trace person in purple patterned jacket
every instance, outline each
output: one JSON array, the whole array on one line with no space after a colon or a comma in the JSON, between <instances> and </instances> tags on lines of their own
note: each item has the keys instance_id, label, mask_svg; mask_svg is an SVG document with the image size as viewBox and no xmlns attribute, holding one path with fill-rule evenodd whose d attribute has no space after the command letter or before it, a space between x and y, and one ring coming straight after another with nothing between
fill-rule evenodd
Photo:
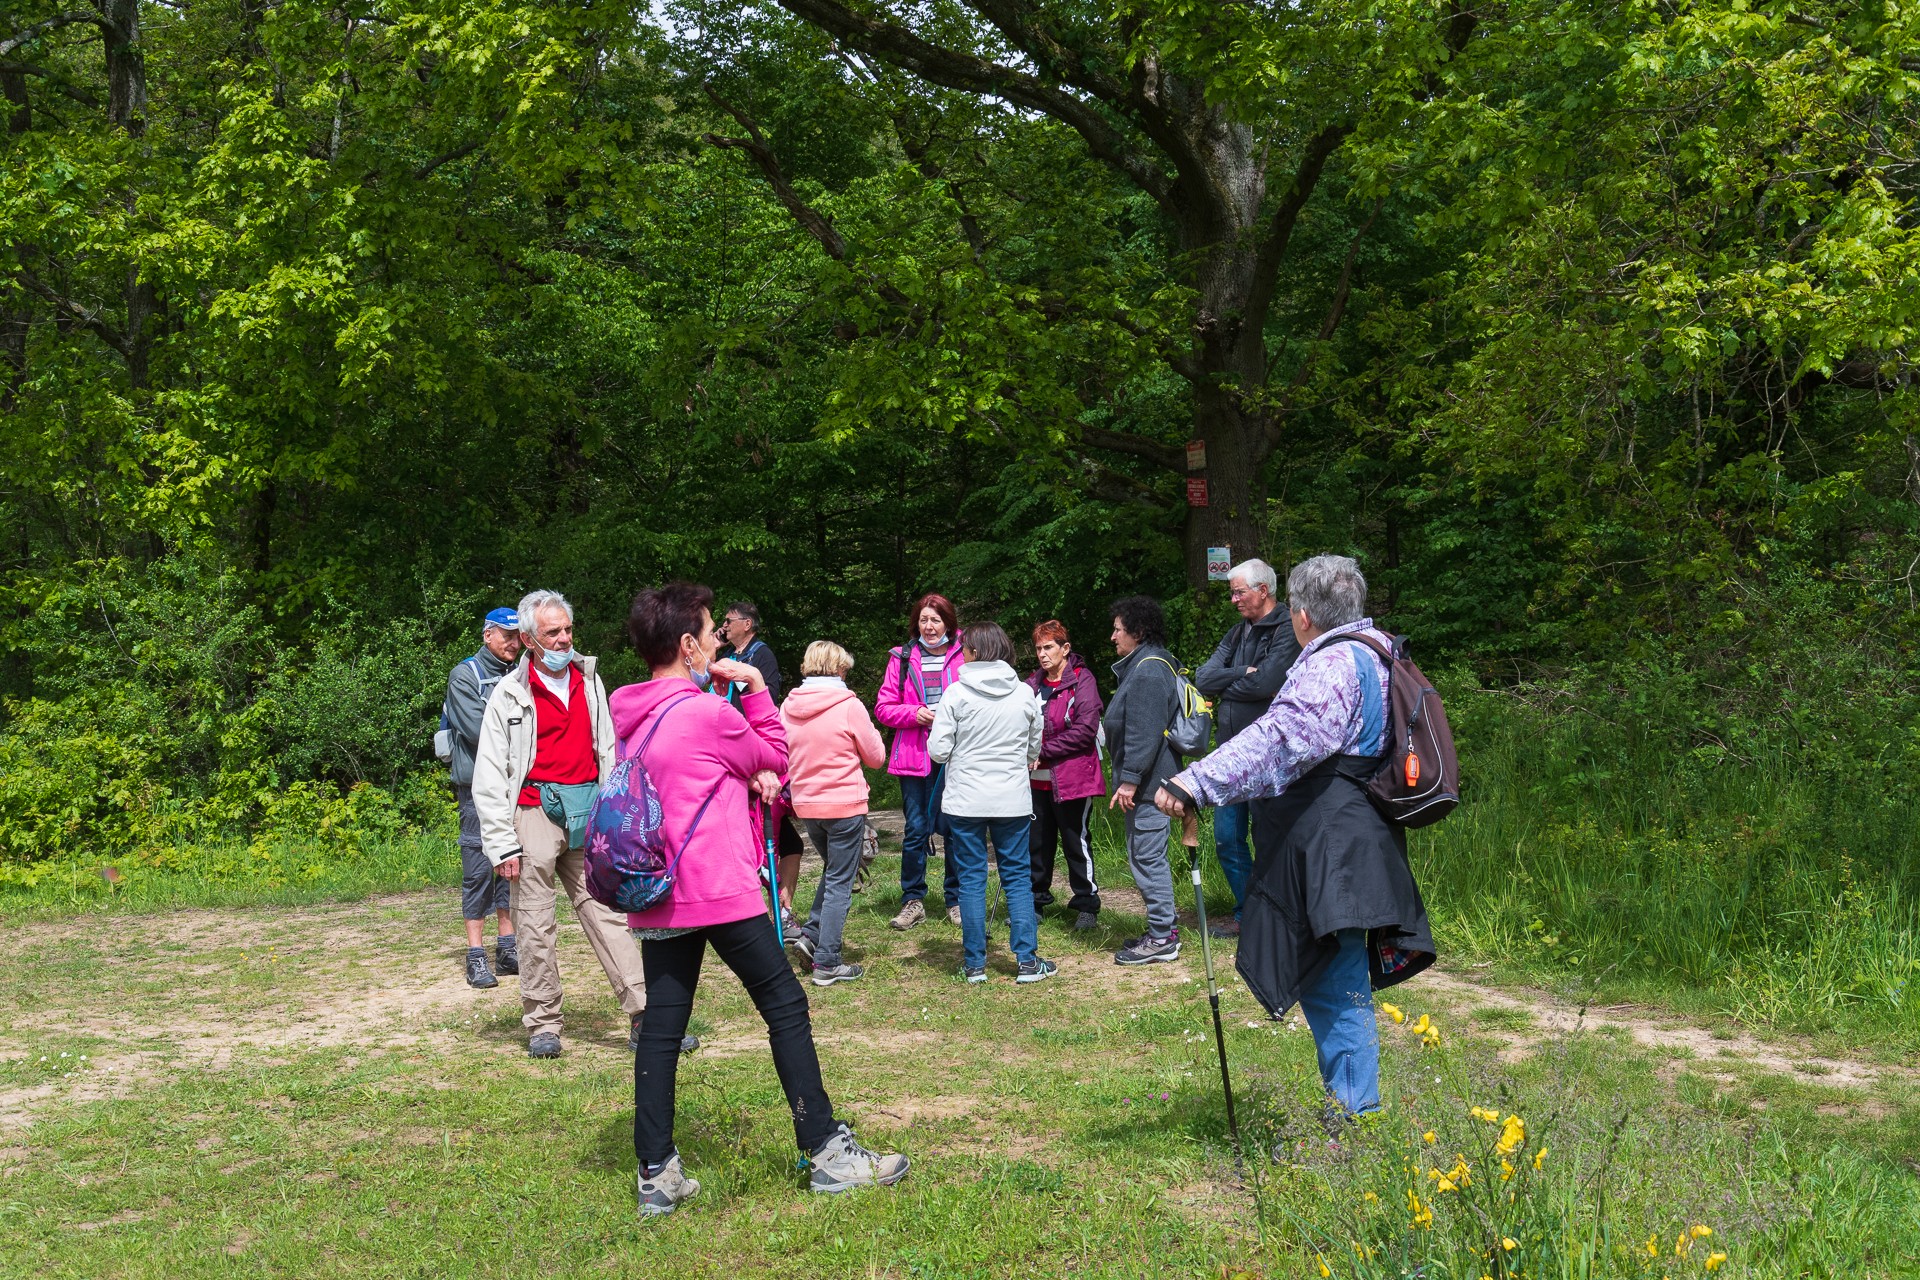
<instances>
[{"instance_id":1,"label":"person in purple patterned jacket","mask_svg":"<svg viewBox=\"0 0 1920 1280\"><path fill-rule=\"evenodd\" d=\"M1163 811L1180 818L1191 807L1253 802L1259 854L1245 908L1236 966L1253 993L1277 1017L1298 1001L1313 1032L1332 1120L1372 1112L1380 1106L1378 1040L1371 992L1405 980L1433 964L1435 949L1424 904L1408 863L1404 830L1388 823L1370 804L1364 788L1387 754L1388 671L1365 645L1342 639L1365 631L1391 649L1391 639L1365 616L1366 583L1355 560L1321 555L1297 565L1287 578L1289 613L1302 652L1267 712L1219 749L1168 780L1154 800Z\"/></svg>"}]
</instances>

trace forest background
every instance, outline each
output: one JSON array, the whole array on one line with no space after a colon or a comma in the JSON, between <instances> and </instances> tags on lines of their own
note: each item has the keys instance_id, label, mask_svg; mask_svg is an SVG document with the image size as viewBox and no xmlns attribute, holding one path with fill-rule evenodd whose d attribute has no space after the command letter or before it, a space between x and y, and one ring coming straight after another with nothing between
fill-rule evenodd
<instances>
[{"instance_id":1,"label":"forest background","mask_svg":"<svg viewBox=\"0 0 1920 1280\"><path fill-rule=\"evenodd\" d=\"M565 591L614 685L640 673L620 641L627 601L641 585L685 577L758 602L791 679L807 640L841 640L868 692L916 594L934 588L1016 632L1058 616L1105 679L1108 601L1141 590L1168 601L1179 655L1197 665L1234 616L1203 557L1357 555L1375 588L1374 612L1445 685L1462 745L1468 806L1422 850L1453 943L1716 989L1750 1018L1919 1034L1906 987L1919 968L1915 573L1920 564L1920 447L1911 346L1920 290L1915 198L1920 7L1894 3L1262 2L544 3L539 0L12 0L0 30L0 887L108 892L97 867L289 879L446 822L449 804L428 747L448 666L475 647L479 614L537 585ZM1210 504L1188 506L1185 442L1205 441Z\"/></svg>"}]
</instances>

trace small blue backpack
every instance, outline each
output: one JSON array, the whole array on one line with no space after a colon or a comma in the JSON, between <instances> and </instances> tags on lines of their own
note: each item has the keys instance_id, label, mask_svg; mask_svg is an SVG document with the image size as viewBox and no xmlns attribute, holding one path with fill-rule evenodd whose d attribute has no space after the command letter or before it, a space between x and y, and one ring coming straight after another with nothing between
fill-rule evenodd
<instances>
[{"instance_id":1,"label":"small blue backpack","mask_svg":"<svg viewBox=\"0 0 1920 1280\"><path fill-rule=\"evenodd\" d=\"M640 757L672 707L700 694L691 693L655 711L653 724L633 753L617 761L601 788L589 814L584 840L585 879L589 894L600 903L623 913L641 913L665 901L672 889L679 854L668 857L660 795ZM680 850L689 842L718 790L718 784L698 810Z\"/></svg>"}]
</instances>

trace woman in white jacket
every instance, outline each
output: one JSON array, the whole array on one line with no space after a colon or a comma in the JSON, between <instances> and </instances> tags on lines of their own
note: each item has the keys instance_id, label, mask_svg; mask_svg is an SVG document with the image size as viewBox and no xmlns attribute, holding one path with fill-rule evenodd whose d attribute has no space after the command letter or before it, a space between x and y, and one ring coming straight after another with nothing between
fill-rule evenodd
<instances>
[{"instance_id":1,"label":"woman in white jacket","mask_svg":"<svg viewBox=\"0 0 1920 1280\"><path fill-rule=\"evenodd\" d=\"M965 979L972 983L986 980L985 895L989 839L997 858L1010 919L1009 944L1018 962L1017 983L1037 982L1052 976L1057 967L1037 954L1037 923L1032 900L1029 847L1032 808L1029 771L1040 755L1044 722L1041 703L1011 667L1012 643L997 624L985 623L963 629L963 665L956 685L943 694L931 726L928 747L930 758L946 765L943 812L950 825L949 848L958 868Z\"/></svg>"}]
</instances>

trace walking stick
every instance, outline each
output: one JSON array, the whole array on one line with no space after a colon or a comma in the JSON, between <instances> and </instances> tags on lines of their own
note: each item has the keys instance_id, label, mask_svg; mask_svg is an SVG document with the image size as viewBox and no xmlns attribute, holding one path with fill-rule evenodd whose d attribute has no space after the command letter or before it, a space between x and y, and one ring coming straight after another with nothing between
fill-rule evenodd
<instances>
[{"instance_id":1,"label":"walking stick","mask_svg":"<svg viewBox=\"0 0 1920 1280\"><path fill-rule=\"evenodd\" d=\"M1245 1157L1237 1124L1220 1008L1220 994L1216 982L1209 938L1199 857L1198 814L1190 806L1182 816L1181 841L1188 851L1202 947L1204 965L1223 1087L1229 1131L1237 1162L1244 1168Z\"/></svg>"},{"instance_id":2,"label":"walking stick","mask_svg":"<svg viewBox=\"0 0 1920 1280\"><path fill-rule=\"evenodd\" d=\"M778 944L784 952L784 913L779 896L779 890L773 810L770 804L762 803L763 827L767 860L766 872Z\"/></svg>"}]
</instances>

